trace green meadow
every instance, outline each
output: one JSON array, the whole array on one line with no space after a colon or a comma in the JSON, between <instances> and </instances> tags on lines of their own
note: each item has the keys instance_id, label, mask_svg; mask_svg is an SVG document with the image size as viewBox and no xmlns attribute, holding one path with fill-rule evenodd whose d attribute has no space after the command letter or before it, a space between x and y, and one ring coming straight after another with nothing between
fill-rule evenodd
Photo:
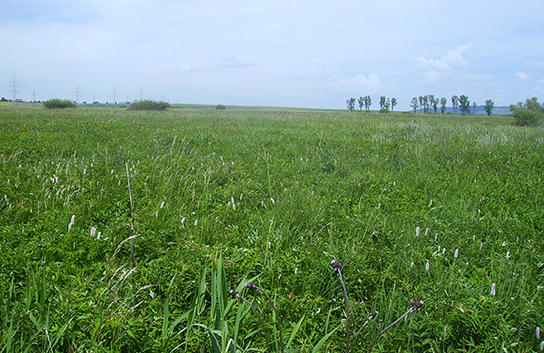
<instances>
[{"instance_id":1,"label":"green meadow","mask_svg":"<svg viewBox=\"0 0 544 353\"><path fill-rule=\"evenodd\" d=\"M359 113L355 112L175 109L165 112L138 112L121 109L16 109L0 108L0 352L368 352L530 352L542 350L540 331L544 326L544 129L512 126L512 117ZM425 303L382 335L384 329L411 308L411 300ZM343 284L330 264L332 260L342 263L341 273L349 300L346 306ZM244 287L248 283L256 284L264 293ZM229 297L229 290L238 290L239 297ZM365 323L374 310L379 315Z\"/></svg>"}]
</instances>

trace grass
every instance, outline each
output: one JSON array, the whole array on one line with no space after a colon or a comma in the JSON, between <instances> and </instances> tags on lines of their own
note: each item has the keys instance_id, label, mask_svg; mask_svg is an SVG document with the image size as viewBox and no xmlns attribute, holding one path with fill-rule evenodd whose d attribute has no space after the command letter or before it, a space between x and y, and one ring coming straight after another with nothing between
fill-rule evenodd
<instances>
[{"instance_id":1,"label":"grass","mask_svg":"<svg viewBox=\"0 0 544 353\"><path fill-rule=\"evenodd\" d=\"M173 110L166 112L130 112L121 109L81 109L51 112L41 109L4 109L0 115L0 252L0 305L3 351L223 351L278 350L283 345L295 351L345 351L345 325L358 328L375 309L380 313L351 343L352 351L365 351L383 329L406 311L411 300L423 300L426 305L379 339L373 351L534 351L540 347L534 331L543 325L544 251L543 247L544 195L544 141L541 128L514 127L510 117L359 114L342 112ZM340 261L353 316L346 317L343 289L329 263L333 260ZM277 316L264 298L243 292L250 281L265 290L277 309ZM260 311L265 329L247 303L228 297L229 289L237 289ZM136 268L132 269L130 243L132 222ZM279 343L278 316L284 326L283 341ZM134 223L132 219L127 175L134 204ZM489 295L494 282L497 295Z\"/></svg>"}]
</instances>

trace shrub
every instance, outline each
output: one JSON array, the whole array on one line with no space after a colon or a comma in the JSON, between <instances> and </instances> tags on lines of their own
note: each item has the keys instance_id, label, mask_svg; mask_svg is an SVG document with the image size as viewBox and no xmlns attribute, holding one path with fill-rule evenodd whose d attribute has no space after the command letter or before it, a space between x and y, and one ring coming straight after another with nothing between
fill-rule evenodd
<instances>
[{"instance_id":1,"label":"shrub","mask_svg":"<svg viewBox=\"0 0 544 353\"><path fill-rule=\"evenodd\" d=\"M390 111L390 110L386 108L383 108L379 110L379 113L389 113Z\"/></svg>"},{"instance_id":2,"label":"shrub","mask_svg":"<svg viewBox=\"0 0 544 353\"><path fill-rule=\"evenodd\" d=\"M519 126L535 126L539 125L542 121L544 117L543 113L536 110L525 108L518 108L513 111L513 116L515 120L514 125Z\"/></svg>"},{"instance_id":3,"label":"shrub","mask_svg":"<svg viewBox=\"0 0 544 353\"><path fill-rule=\"evenodd\" d=\"M131 104L128 109L131 110L137 110L158 111L164 111L172 107L169 103L161 101L145 100L140 100L142 101L137 101Z\"/></svg>"},{"instance_id":4,"label":"shrub","mask_svg":"<svg viewBox=\"0 0 544 353\"><path fill-rule=\"evenodd\" d=\"M216 105L215 109L220 110L225 110L227 109L225 105L219 104L217 105Z\"/></svg>"},{"instance_id":5,"label":"shrub","mask_svg":"<svg viewBox=\"0 0 544 353\"><path fill-rule=\"evenodd\" d=\"M520 102L516 105L510 105L510 110L513 114L515 120L514 125L521 126L536 126L540 124L544 119L544 106L538 103L536 96L530 99L527 99L525 103Z\"/></svg>"},{"instance_id":6,"label":"shrub","mask_svg":"<svg viewBox=\"0 0 544 353\"><path fill-rule=\"evenodd\" d=\"M44 102L43 101L43 105L45 108L52 109L59 109L72 108L76 108L76 104L72 101L68 100L55 99L51 99Z\"/></svg>"}]
</instances>

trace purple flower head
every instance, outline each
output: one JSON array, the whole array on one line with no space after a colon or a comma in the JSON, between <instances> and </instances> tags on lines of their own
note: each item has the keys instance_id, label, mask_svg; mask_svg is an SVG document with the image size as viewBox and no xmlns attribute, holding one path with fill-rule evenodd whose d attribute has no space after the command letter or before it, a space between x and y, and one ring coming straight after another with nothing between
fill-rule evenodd
<instances>
[{"instance_id":1,"label":"purple flower head","mask_svg":"<svg viewBox=\"0 0 544 353\"><path fill-rule=\"evenodd\" d=\"M254 284L250 283L246 283L245 287L251 289L255 289L258 287Z\"/></svg>"},{"instance_id":2,"label":"purple flower head","mask_svg":"<svg viewBox=\"0 0 544 353\"><path fill-rule=\"evenodd\" d=\"M337 272L338 272L339 269L342 268L343 265L341 263L337 262L334 260L332 261L331 262L331 266L332 266L334 271Z\"/></svg>"},{"instance_id":3,"label":"purple flower head","mask_svg":"<svg viewBox=\"0 0 544 353\"><path fill-rule=\"evenodd\" d=\"M377 316L378 315L378 311L375 311L369 314L371 318L373 318Z\"/></svg>"},{"instance_id":4,"label":"purple flower head","mask_svg":"<svg viewBox=\"0 0 544 353\"><path fill-rule=\"evenodd\" d=\"M229 294L232 298L237 298L239 292L236 290L231 290L230 289Z\"/></svg>"},{"instance_id":5,"label":"purple flower head","mask_svg":"<svg viewBox=\"0 0 544 353\"><path fill-rule=\"evenodd\" d=\"M423 301L419 300L421 301L414 301L412 300L410 304L411 304L413 312L417 310L424 305Z\"/></svg>"}]
</instances>

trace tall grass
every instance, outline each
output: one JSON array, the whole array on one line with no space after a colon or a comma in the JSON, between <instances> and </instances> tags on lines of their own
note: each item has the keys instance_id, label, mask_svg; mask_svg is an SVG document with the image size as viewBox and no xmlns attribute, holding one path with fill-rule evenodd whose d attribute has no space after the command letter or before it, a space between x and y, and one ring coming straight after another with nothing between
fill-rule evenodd
<instances>
[{"instance_id":1,"label":"tall grass","mask_svg":"<svg viewBox=\"0 0 544 353\"><path fill-rule=\"evenodd\" d=\"M180 110L149 112L91 109L60 111L8 109L0 111L0 286L3 351L179 351L274 350L281 345L274 324L279 317L285 330L282 345L296 351L337 351L346 349L344 291L329 263L340 260L355 328L375 309L380 314L350 342L352 351L367 351L375 337L406 311L411 299L426 302L413 319L391 329L376 344L373 351L528 351L540 349L535 329L543 326L543 201L544 142L541 128L514 127L510 117L423 116L316 112L276 112ZM278 311L276 318L261 296L246 296L243 287L250 280L268 293ZM262 328L248 303L228 297L228 290L237 288L257 308L267 327ZM138 237L134 239L135 270L131 270L130 243L119 244L131 236L131 223Z\"/></svg>"}]
</instances>

